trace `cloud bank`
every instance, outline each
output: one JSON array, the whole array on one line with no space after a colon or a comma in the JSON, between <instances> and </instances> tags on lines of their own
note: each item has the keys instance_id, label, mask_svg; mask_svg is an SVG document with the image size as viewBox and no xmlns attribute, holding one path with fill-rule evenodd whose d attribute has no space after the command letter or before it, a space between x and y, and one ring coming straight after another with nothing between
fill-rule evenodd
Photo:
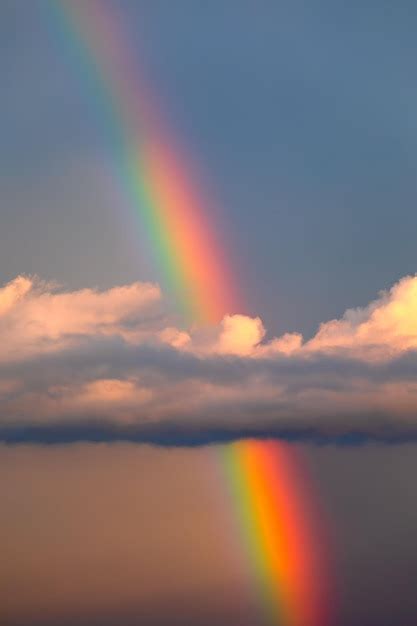
<instances>
[{"instance_id":1,"label":"cloud bank","mask_svg":"<svg viewBox=\"0 0 417 626\"><path fill-rule=\"evenodd\" d=\"M180 329L169 320L159 286L145 282L100 291L89 289L69 292L35 278L20 276L0 289L0 440L8 442L45 442L133 440L171 445L190 445L251 436L350 442L372 439L395 441L417 439L417 276L405 277L365 308L348 310L341 319L324 322L314 337L306 342L300 334L292 333L266 341L262 320L238 314L225 316L218 326Z\"/></svg>"}]
</instances>

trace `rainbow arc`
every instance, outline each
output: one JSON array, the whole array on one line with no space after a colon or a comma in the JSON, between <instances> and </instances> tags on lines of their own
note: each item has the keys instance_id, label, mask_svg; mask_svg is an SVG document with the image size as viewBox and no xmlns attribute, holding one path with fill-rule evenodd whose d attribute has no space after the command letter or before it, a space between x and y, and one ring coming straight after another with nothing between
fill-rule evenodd
<instances>
[{"instance_id":1,"label":"rainbow arc","mask_svg":"<svg viewBox=\"0 0 417 626\"><path fill-rule=\"evenodd\" d=\"M215 323L238 308L226 257L216 238L210 215L210 204L201 198L189 175L192 170L174 136L165 126L154 97L143 79L129 45L129 36L112 4L104 0L50 0L49 5L54 25L71 49L80 75L86 77L93 86L98 117L104 120L106 132L111 139L115 173L129 198L133 212L139 216L151 240L156 260L165 280L192 321L198 323ZM215 453L231 492L236 519L258 591L259 600L265 623L287 626L326 626L329 603L325 597L327 570L313 504L304 479L300 480L301 461L291 446L275 441L240 441Z\"/></svg>"}]
</instances>

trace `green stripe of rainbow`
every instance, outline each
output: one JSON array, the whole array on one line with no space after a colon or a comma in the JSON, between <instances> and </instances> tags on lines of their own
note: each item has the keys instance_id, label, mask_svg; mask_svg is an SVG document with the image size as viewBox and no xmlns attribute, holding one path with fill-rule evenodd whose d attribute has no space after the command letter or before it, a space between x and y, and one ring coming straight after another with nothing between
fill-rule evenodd
<instances>
[{"instance_id":1,"label":"green stripe of rainbow","mask_svg":"<svg viewBox=\"0 0 417 626\"><path fill-rule=\"evenodd\" d=\"M144 224L152 243L159 266L182 306L192 319L201 323L218 322L226 312L230 312L234 301L226 263L208 218L210 208L202 202L190 181L192 168L169 132L163 125L155 103L143 80L139 80L137 65L133 63L134 56L129 50L129 39L114 8L105 0L49 0L54 30L58 30L77 61L77 72L85 75L96 101L96 115L101 118L104 132L111 138L115 172ZM300 463L291 447L273 441L242 441L221 449L220 461L230 486L243 538L257 582L265 623L289 626L326 626L328 603L323 601L324 585L327 581L326 569L309 497L299 480Z\"/></svg>"},{"instance_id":2,"label":"green stripe of rainbow","mask_svg":"<svg viewBox=\"0 0 417 626\"><path fill-rule=\"evenodd\" d=\"M299 454L288 445L275 441L241 441L224 449L223 461L237 508L243 539L254 567L260 600L267 624L284 624L288 626L323 626L328 623L330 615L330 604L325 597L327 581L327 564L324 558L321 521L316 518L311 493L307 491L309 481Z\"/></svg>"},{"instance_id":3,"label":"green stripe of rainbow","mask_svg":"<svg viewBox=\"0 0 417 626\"><path fill-rule=\"evenodd\" d=\"M169 288L176 294L179 304L194 322L217 322L232 305L231 287L232 281L226 278L227 266L208 219L209 207L204 206L187 174L192 168L157 112L157 107L144 81L139 78L137 65L132 65L133 54L129 51L129 44L116 10L110 11L110 4L105 1L53 0L49 3L55 18L53 28L59 27L66 45L71 47L71 57L77 64L76 71L84 75L90 92L95 97L95 107L101 128L112 142L113 158L117 175L135 210L139 214L152 243L155 259Z\"/></svg>"}]
</instances>

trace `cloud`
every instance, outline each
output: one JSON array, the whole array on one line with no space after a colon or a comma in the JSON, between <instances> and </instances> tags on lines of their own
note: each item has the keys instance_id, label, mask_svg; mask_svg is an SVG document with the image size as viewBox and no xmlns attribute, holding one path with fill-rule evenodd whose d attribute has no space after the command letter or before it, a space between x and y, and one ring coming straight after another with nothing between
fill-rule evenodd
<instances>
[{"instance_id":1,"label":"cloud","mask_svg":"<svg viewBox=\"0 0 417 626\"><path fill-rule=\"evenodd\" d=\"M361 309L351 309L346 312L341 320L333 320L322 325L316 335L306 346L311 350L328 350L346 348L364 357L370 357L377 347L377 357L388 357L410 349L417 349L417 277L406 277L393 286L390 291L382 293L379 299L371 303L368 307Z\"/></svg>"},{"instance_id":2,"label":"cloud","mask_svg":"<svg viewBox=\"0 0 417 626\"><path fill-rule=\"evenodd\" d=\"M152 322L162 310L156 307L161 301L161 294L158 286L148 283L136 283L102 292L91 289L69 292L59 292L57 285L40 281L39 279L19 276L0 290L0 362L21 360L47 352L62 351L74 344L77 336L92 337L118 335L127 339L131 336L138 337L154 328Z\"/></svg>"},{"instance_id":3,"label":"cloud","mask_svg":"<svg viewBox=\"0 0 417 626\"><path fill-rule=\"evenodd\" d=\"M365 308L347 311L341 319L323 323L314 337L305 342L300 334L286 334L266 342L262 320L242 315L228 315L216 326L184 330L175 326L166 313L162 293L157 285L136 283L101 291L90 289L68 292L39 279L20 276L0 290L0 440L11 442L127 439L165 444L196 444L248 436L270 436L340 442L374 439L397 441L417 438L417 277L406 277Z\"/></svg>"}]
</instances>

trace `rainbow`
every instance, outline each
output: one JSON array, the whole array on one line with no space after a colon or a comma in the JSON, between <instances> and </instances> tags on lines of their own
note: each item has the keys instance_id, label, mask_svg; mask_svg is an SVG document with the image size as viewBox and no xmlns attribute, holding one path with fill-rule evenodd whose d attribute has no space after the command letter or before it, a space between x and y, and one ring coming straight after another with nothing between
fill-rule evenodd
<instances>
[{"instance_id":1,"label":"rainbow","mask_svg":"<svg viewBox=\"0 0 417 626\"><path fill-rule=\"evenodd\" d=\"M57 28L70 51L68 56L76 65L76 71L83 75L89 91L94 97L100 127L111 143L116 174L135 211L139 214L150 239L155 261L159 268L166 287L176 294L179 305L192 321L203 323L219 321L226 311L230 310L234 300L231 291L232 280L225 276L227 265L208 218L210 211L202 202L187 173L192 167L184 152L165 125L156 104L139 72L129 48L129 40L119 15L107 1L51 0L49 4L52 14L54 35Z\"/></svg>"},{"instance_id":2,"label":"rainbow","mask_svg":"<svg viewBox=\"0 0 417 626\"><path fill-rule=\"evenodd\" d=\"M326 591L328 562L325 558L321 520L317 520L317 509L311 499L312 486L309 482L301 455L287 444L275 441L241 441L225 448L223 461L240 521L241 535L252 564L262 610L267 624L283 624L287 626L326 626L330 617L330 604L326 599Z\"/></svg>"},{"instance_id":3,"label":"rainbow","mask_svg":"<svg viewBox=\"0 0 417 626\"><path fill-rule=\"evenodd\" d=\"M200 324L217 323L237 305L226 261L210 220L211 207L209 202L203 202L193 182L195 178L190 161L164 122L154 98L141 74L129 45L128 32L114 5L102 0L49 0L48 14L54 35L70 49L70 56L76 63L76 71L85 77L90 93L94 95L97 117L102 122L102 130L110 140L115 173L148 235L162 279L176 296L179 305L192 321ZM327 577L314 510L305 478L300 481L301 461L290 446L274 441L240 441L217 452L216 463L221 465L232 495L237 522L255 579L264 622L289 626L326 626L328 605L324 593Z\"/></svg>"}]
</instances>

